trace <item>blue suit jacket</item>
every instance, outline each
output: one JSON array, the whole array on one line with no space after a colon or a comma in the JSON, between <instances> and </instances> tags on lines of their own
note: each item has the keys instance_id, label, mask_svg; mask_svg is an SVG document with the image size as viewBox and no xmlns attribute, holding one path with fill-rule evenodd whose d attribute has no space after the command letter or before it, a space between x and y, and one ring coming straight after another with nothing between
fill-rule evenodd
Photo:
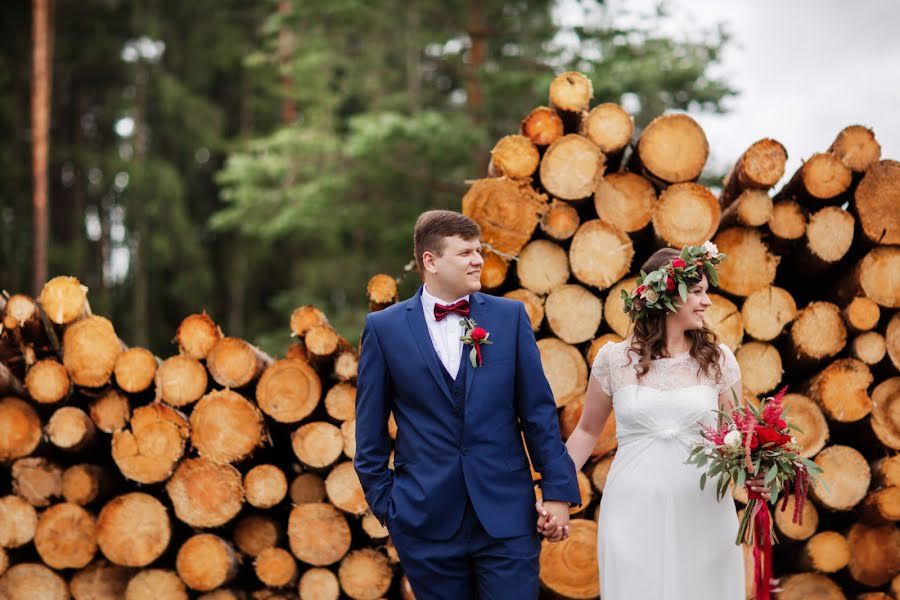
<instances>
[{"instance_id":1,"label":"blue suit jacket","mask_svg":"<svg viewBox=\"0 0 900 600\"><path fill-rule=\"evenodd\" d=\"M535 469L540 472L544 499L581 503L575 468L560 437L556 406L544 373L530 323L521 302L475 293L470 296L471 318L490 333L491 345L482 345L483 365L477 368L467 367L464 402L454 401L429 335L421 302L421 288L414 297L367 317L361 345L356 406L356 442L355 467L372 512L383 522L423 538L442 540L450 538L460 527L467 495L487 533L496 538L519 536L534 532L536 517L532 479L520 434L522 430ZM398 427L393 472L388 467L390 445L387 424L392 411ZM469 347L464 347L462 360L468 360Z\"/></svg>"}]
</instances>

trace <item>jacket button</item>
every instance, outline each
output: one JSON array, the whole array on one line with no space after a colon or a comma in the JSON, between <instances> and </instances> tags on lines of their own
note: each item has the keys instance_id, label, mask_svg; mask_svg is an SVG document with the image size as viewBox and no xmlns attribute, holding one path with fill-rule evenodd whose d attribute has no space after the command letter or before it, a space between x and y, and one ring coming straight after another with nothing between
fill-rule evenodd
<instances>
[{"instance_id":1,"label":"jacket button","mask_svg":"<svg viewBox=\"0 0 900 600\"><path fill-rule=\"evenodd\" d=\"M454 396L458 398L461 397L462 393L461 390L457 389L454 389L453 394Z\"/></svg>"},{"instance_id":2,"label":"jacket button","mask_svg":"<svg viewBox=\"0 0 900 600\"><path fill-rule=\"evenodd\" d=\"M469 449L467 447L463 447L462 449L462 453L463 455L467 455L469 453Z\"/></svg>"},{"instance_id":3,"label":"jacket button","mask_svg":"<svg viewBox=\"0 0 900 600\"><path fill-rule=\"evenodd\" d=\"M458 417L460 416L461 412L459 408L455 407L452 410L452 412L453 416Z\"/></svg>"}]
</instances>

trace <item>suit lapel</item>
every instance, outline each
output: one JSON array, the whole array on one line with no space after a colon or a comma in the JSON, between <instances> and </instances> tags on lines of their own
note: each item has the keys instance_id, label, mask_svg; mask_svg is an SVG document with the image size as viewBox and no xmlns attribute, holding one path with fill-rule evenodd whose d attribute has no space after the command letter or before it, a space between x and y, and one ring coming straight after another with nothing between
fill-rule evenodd
<instances>
[{"instance_id":1,"label":"suit lapel","mask_svg":"<svg viewBox=\"0 0 900 600\"><path fill-rule=\"evenodd\" d=\"M482 294L476 292L470 295L470 319L474 321L477 325L490 331L485 321L487 313ZM465 396L467 399L477 370L484 367L473 367L470 362L467 366L465 386ZM469 361L469 357L472 347L464 344L462 352L461 360ZM491 347L485 344L482 348L482 357L484 365L489 364L489 359L487 355L487 349Z\"/></svg>"},{"instance_id":2,"label":"suit lapel","mask_svg":"<svg viewBox=\"0 0 900 600\"><path fill-rule=\"evenodd\" d=\"M413 337L417 345L423 360L448 401L452 402L451 392L441 371L439 360L431 339L425 319L421 299L422 287L407 307L407 320Z\"/></svg>"}]
</instances>

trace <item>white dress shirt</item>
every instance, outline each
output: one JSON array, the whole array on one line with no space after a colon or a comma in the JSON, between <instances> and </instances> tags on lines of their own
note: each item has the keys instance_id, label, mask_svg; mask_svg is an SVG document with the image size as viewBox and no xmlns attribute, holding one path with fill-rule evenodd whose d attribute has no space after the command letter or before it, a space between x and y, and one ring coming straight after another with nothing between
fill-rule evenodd
<instances>
[{"instance_id":1,"label":"white dress shirt","mask_svg":"<svg viewBox=\"0 0 900 600\"><path fill-rule=\"evenodd\" d=\"M436 303L445 304L450 304L454 302L446 303L431 295L426 288L423 288L421 299L428 331L434 348L441 362L450 375L455 379L459 369L463 343L459 340L465 329L459 324L463 317L455 313L448 314L443 320L439 321L434 317L434 308ZM469 299L468 294L454 301Z\"/></svg>"}]
</instances>

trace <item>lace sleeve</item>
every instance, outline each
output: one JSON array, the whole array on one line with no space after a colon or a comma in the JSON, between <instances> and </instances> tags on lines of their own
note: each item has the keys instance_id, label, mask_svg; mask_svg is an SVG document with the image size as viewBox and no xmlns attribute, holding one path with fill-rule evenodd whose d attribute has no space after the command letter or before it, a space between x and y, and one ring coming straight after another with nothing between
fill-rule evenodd
<instances>
[{"instance_id":1,"label":"lace sleeve","mask_svg":"<svg viewBox=\"0 0 900 600\"><path fill-rule=\"evenodd\" d=\"M739 365L732 351L724 344L720 344L721 356L720 365L722 376L722 381L719 386L719 392L722 393L730 388L741 379L741 374Z\"/></svg>"},{"instance_id":2,"label":"lace sleeve","mask_svg":"<svg viewBox=\"0 0 900 600\"><path fill-rule=\"evenodd\" d=\"M591 376L595 378L600 385L602 390L608 395L612 397L612 392L610 380L609 355L611 344L607 344L598 351L591 368Z\"/></svg>"}]
</instances>

